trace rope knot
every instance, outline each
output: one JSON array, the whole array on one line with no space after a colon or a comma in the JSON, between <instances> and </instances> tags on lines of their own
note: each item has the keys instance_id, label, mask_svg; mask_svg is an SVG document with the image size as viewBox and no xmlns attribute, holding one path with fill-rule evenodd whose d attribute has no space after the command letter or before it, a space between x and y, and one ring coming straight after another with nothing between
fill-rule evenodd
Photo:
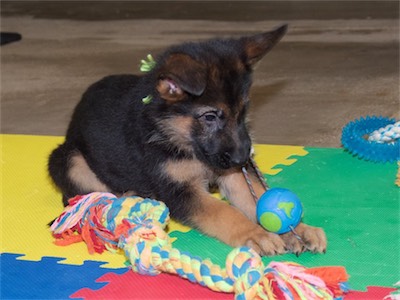
<instances>
[{"instance_id":1,"label":"rope knot","mask_svg":"<svg viewBox=\"0 0 400 300\"><path fill-rule=\"evenodd\" d=\"M139 224L136 223L132 228L120 237L119 246L124 250L132 265L132 269L140 274L153 275L158 275L160 272L159 267L162 262L161 255L162 248L170 244L170 240L168 234L163 229L161 224L157 221L149 222L149 220L145 220Z\"/></svg>"},{"instance_id":2,"label":"rope knot","mask_svg":"<svg viewBox=\"0 0 400 300\"><path fill-rule=\"evenodd\" d=\"M236 295L236 299L253 299L260 294L261 288L261 284L263 277L264 266L260 256L252 249L247 247L240 247L233 250L229 254L226 261L226 271L228 275L234 282L234 291Z\"/></svg>"},{"instance_id":3,"label":"rope knot","mask_svg":"<svg viewBox=\"0 0 400 300\"><path fill-rule=\"evenodd\" d=\"M133 270L141 274L152 275L156 275L160 273L159 267L161 263L161 249L170 244L169 236L164 230L169 220L169 211L165 204L151 199L143 199L133 205L128 199L124 199L123 205L126 206L126 215L121 224L126 230L121 233L118 244L125 252L131 261Z\"/></svg>"}]
</instances>

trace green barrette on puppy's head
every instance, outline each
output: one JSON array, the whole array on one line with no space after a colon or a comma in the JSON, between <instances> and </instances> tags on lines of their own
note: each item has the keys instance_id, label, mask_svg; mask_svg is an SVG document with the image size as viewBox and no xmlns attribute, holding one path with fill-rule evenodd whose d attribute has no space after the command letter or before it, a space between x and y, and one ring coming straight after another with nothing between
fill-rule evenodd
<instances>
[{"instance_id":1,"label":"green barrette on puppy's head","mask_svg":"<svg viewBox=\"0 0 400 300\"><path fill-rule=\"evenodd\" d=\"M141 72L148 72L152 70L155 66L156 65L156 61L154 59L151 54L148 54L146 58L141 60L140 69Z\"/></svg>"},{"instance_id":2,"label":"green barrette on puppy's head","mask_svg":"<svg viewBox=\"0 0 400 300\"><path fill-rule=\"evenodd\" d=\"M148 54L146 58L141 60L140 69L141 72L145 72L145 73L149 72L155 67L156 63L156 62L152 56L151 54ZM149 95L141 99L144 104L149 104L152 100L152 95Z\"/></svg>"}]
</instances>

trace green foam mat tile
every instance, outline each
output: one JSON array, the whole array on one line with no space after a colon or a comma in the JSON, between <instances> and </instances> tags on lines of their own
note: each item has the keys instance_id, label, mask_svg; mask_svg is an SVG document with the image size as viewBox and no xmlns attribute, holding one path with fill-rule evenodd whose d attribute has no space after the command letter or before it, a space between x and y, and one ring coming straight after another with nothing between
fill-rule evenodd
<instances>
[{"instance_id":1,"label":"green foam mat tile","mask_svg":"<svg viewBox=\"0 0 400 300\"><path fill-rule=\"evenodd\" d=\"M300 197L304 207L304 221L309 224L324 228L328 237L328 252L324 255L313 255L309 253L302 255L297 261L301 264L309 266L330 265L342 265L346 267L350 276L350 284L353 289L365 289L369 285L390 287L400 279L399 263L400 257L399 239L400 235L399 208L400 190L394 183L397 168L396 164L379 164L364 161L350 155L341 149L329 149L307 148L308 155L298 159L297 163L284 169L277 176L268 176L268 180L271 187L285 187L290 189Z\"/></svg>"}]
</instances>

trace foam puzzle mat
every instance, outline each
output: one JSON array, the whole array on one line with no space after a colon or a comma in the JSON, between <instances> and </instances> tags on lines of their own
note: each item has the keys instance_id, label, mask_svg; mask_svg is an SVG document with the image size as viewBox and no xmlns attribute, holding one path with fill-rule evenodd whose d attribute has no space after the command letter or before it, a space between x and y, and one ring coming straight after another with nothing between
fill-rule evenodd
<instances>
[{"instance_id":1,"label":"foam puzzle mat","mask_svg":"<svg viewBox=\"0 0 400 300\"><path fill-rule=\"evenodd\" d=\"M121 254L104 253L92 255L88 254L85 244L80 243L61 248L55 245L47 224L62 212L61 196L47 175L47 158L52 149L63 141L62 137L11 135L1 135L1 221L0 240L1 244L0 265L1 270L0 299L233 299L233 294L216 293L173 275L144 276L133 273L125 264L126 258ZM324 228L328 237L328 250L326 254L305 253L299 257L292 254L263 258L264 263L271 261L292 261L309 267L336 265L345 267L350 276L349 283L351 291L344 299L382 299L395 290L394 286L400 279L400 247L399 188L394 184L397 168L396 164L377 164L364 161L352 156L342 149L327 149L292 146L256 145L256 159L270 186L289 188L299 196L304 206L304 222ZM174 240L174 247L204 258L209 258L215 263L224 266L226 257L232 248L214 239L207 237L188 227L172 222L169 226L169 234Z\"/></svg>"}]
</instances>

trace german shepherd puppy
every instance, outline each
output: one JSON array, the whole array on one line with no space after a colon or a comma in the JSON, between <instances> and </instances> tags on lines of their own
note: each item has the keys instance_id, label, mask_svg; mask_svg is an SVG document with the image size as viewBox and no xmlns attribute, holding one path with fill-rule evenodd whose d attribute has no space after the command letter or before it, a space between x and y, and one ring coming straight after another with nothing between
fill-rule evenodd
<instances>
[{"instance_id":1,"label":"german shepherd puppy","mask_svg":"<svg viewBox=\"0 0 400 300\"><path fill-rule=\"evenodd\" d=\"M248 94L251 84L252 67L285 35L287 25L284 25L272 31L236 39L217 39L196 43L186 43L171 47L158 57L154 68L143 76L129 75L108 76L90 86L75 109L66 136L65 142L53 151L49 159L49 173L62 192L64 205L70 197L91 192L111 192L119 196L134 194L163 201L169 208L172 217L232 246L249 246L262 255L273 255L291 251L298 254L304 251L323 252L326 248L326 238L322 229L301 224L295 229L303 240L303 244L291 233L280 235L268 232L257 225L254 201L240 168L249 160L252 144L246 125L246 116L250 103ZM212 197L208 189L211 183L217 184L232 205ZM259 197L265 191L253 175L253 183ZM148 104L141 100L150 95L152 99Z\"/></svg>"}]
</instances>

